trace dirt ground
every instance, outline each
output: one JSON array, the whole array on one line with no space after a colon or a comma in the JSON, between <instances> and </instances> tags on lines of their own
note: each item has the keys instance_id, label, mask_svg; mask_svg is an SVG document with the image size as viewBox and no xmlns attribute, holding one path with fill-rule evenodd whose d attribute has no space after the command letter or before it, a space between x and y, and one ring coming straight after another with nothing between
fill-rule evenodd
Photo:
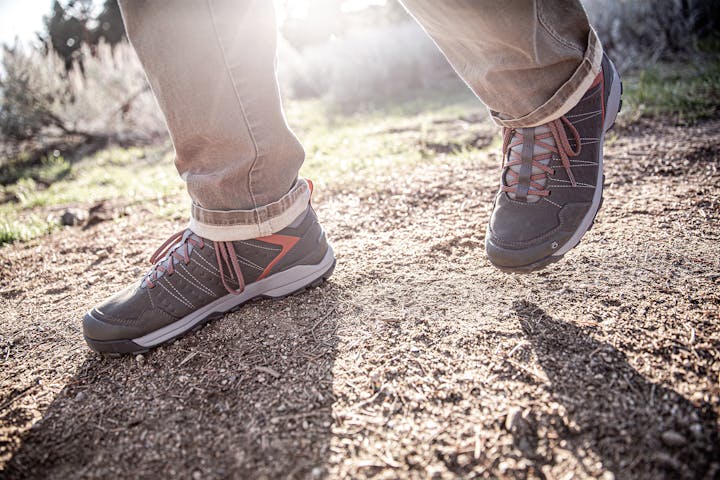
<instances>
[{"instance_id":1,"label":"dirt ground","mask_svg":"<svg viewBox=\"0 0 720 480\"><path fill-rule=\"evenodd\" d=\"M459 478L545 478L720 479L720 120L711 120L691 128L646 122L623 128L606 151L606 200L593 229L567 258L540 273L517 277L494 270L483 255L484 232L498 178L499 154L478 150L462 162L422 164L379 173L351 190L320 184L314 202L339 258L334 276L323 286L281 301L257 301L173 343L142 356L110 359L89 352L83 340L80 321L84 312L112 291L143 274L149 254L182 224L162 221L145 209L86 228L68 228L40 240L0 248L0 477L7 478Z\"/></svg>"}]
</instances>

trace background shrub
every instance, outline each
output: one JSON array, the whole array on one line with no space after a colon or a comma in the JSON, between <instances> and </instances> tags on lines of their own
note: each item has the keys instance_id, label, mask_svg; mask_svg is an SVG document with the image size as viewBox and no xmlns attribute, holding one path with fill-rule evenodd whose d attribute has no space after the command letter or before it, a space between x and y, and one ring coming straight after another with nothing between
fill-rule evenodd
<instances>
[{"instance_id":1,"label":"background shrub","mask_svg":"<svg viewBox=\"0 0 720 480\"><path fill-rule=\"evenodd\" d=\"M84 46L84 66L66 71L64 61L54 52L44 53L39 50L18 46L5 49L2 62L5 73L0 79L0 131L6 139L19 141L31 139L48 139L64 135L79 135L91 137L107 137L119 140L145 141L164 132L162 119L148 88L143 72L133 50L126 42L114 48L101 42L90 55L90 46Z\"/></svg>"},{"instance_id":2,"label":"background shrub","mask_svg":"<svg viewBox=\"0 0 720 480\"><path fill-rule=\"evenodd\" d=\"M57 1L46 21L47 32L38 36L44 43L32 47L5 47L0 70L0 167L4 158L17 157L34 148L52 147L59 139L76 138L80 143L98 139L129 143L142 143L165 137L164 122L146 84L146 80L136 56L124 38L119 12L113 0L106 0L97 19L89 18L91 8L82 9L70 1L64 9ZM431 94L439 89L460 88L461 83L432 42L395 1L354 13L343 12L336 0L311 0L310 17L302 21L288 20L280 29L289 40L280 40L279 71L282 90L286 98L320 98L332 108L351 111L368 104ZM659 61L687 60L704 49L717 50L720 9L710 0L586 0L585 4L593 24L606 48L621 69L625 71ZM60 51L72 39L72 51ZM82 37L87 43L76 46Z\"/></svg>"}]
</instances>

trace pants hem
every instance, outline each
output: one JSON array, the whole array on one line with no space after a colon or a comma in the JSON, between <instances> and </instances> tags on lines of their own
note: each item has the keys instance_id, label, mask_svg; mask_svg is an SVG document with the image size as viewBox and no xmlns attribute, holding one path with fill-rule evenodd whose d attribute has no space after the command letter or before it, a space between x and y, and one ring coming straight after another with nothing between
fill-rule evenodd
<instances>
[{"instance_id":1,"label":"pants hem","mask_svg":"<svg viewBox=\"0 0 720 480\"><path fill-rule=\"evenodd\" d=\"M600 70L603 56L603 49L595 31L591 28L587 48L583 59L578 67L569 80L563 84L557 92L545 103L530 113L518 118L507 118L498 112L491 112L494 122L501 126L511 128L527 128L542 125L560 117L572 109L580 100L590 87Z\"/></svg>"},{"instance_id":2,"label":"pants hem","mask_svg":"<svg viewBox=\"0 0 720 480\"><path fill-rule=\"evenodd\" d=\"M191 208L191 216L188 228L201 237L214 241L231 241L246 240L270 235L284 229L307 209L310 199L310 189L307 181L299 178L292 189L278 201L252 210L216 210L206 209L194 203Z\"/></svg>"}]
</instances>

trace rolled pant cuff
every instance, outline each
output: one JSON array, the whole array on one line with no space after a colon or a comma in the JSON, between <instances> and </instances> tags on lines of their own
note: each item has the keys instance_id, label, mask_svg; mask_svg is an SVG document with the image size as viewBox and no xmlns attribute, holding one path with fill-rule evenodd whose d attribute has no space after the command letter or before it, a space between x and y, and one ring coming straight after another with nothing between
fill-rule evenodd
<instances>
[{"instance_id":1,"label":"rolled pant cuff","mask_svg":"<svg viewBox=\"0 0 720 480\"><path fill-rule=\"evenodd\" d=\"M580 100L587 91L600 71L603 53L603 49L595 31L591 28L588 41L588 45L584 57L579 66L568 81L564 83L556 93L545 103L530 113L519 118L508 118L497 112L491 112L494 122L501 126L512 128L527 128L542 125L560 117L572 109Z\"/></svg>"},{"instance_id":2,"label":"rolled pant cuff","mask_svg":"<svg viewBox=\"0 0 720 480\"><path fill-rule=\"evenodd\" d=\"M310 189L307 181L299 178L292 189L278 201L252 210L213 210L204 208L194 203L191 207L191 218L189 224L189 229L201 237L214 241L234 241L251 239L270 235L283 229L289 225L307 209L310 199Z\"/></svg>"}]
</instances>

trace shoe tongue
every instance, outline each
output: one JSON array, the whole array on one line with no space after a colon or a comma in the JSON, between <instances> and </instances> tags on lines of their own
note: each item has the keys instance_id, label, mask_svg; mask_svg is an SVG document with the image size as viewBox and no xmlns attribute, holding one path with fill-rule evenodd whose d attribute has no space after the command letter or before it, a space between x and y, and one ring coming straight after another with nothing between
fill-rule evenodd
<instances>
[{"instance_id":1,"label":"shoe tongue","mask_svg":"<svg viewBox=\"0 0 720 480\"><path fill-rule=\"evenodd\" d=\"M541 135L550 132L550 130L546 125L534 127L535 136ZM549 150L541 146L535 145L533 147L533 156L549 152ZM522 156L523 144L520 144L510 149L519 156ZM536 195L527 195L527 202L535 202L541 198ZM508 168L517 174L519 174L522 165L514 165ZM550 136L547 138L543 139L543 142L555 146L554 137ZM545 187L547 181L547 177L545 176L540 179L534 182ZM532 170L532 175L536 175L543 172L542 170L533 165ZM546 166L549 165L551 159L547 159L536 162ZM508 196L514 200L516 199L516 194L508 191ZM534 139L528 138L524 138L525 142L534 142ZM513 136L513 141L516 139Z\"/></svg>"}]
</instances>

